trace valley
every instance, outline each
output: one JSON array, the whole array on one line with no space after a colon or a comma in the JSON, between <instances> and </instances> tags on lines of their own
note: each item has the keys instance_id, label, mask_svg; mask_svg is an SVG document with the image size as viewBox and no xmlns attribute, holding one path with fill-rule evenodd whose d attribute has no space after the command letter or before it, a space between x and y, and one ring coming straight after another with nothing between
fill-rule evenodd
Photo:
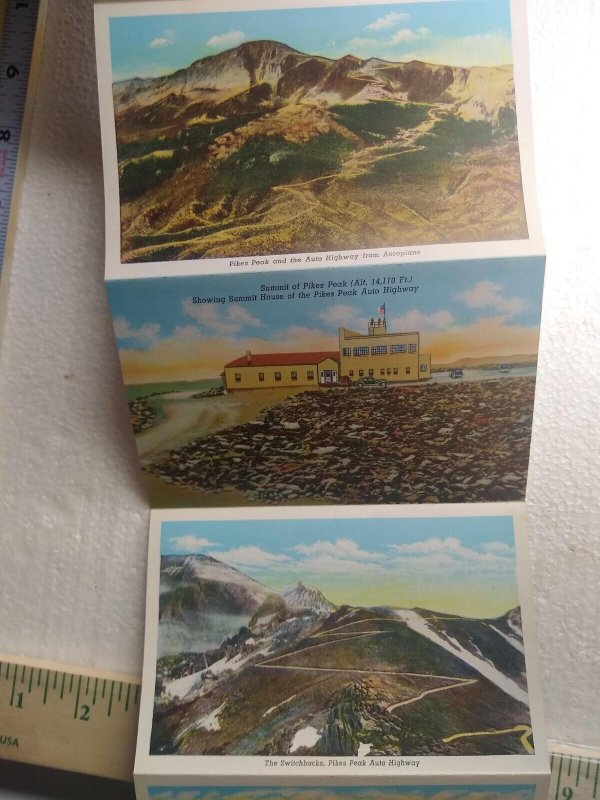
<instances>
[{"instance_id":1,"label":"valley","mask_svg":"<svg viewBox=\"0 0 600 800\"><path fill-rule=\"evenodd\" d=\"M346 56L336 60L302 53L275 41L254 41L200 60L169 76L118 82L113 85L121 206L122 259L128 262L231 257L422 244L526 238L527 234L517 135L513 76L511 66L459 68L416 61L400 63Z\"/></svg>"}]
</instances>

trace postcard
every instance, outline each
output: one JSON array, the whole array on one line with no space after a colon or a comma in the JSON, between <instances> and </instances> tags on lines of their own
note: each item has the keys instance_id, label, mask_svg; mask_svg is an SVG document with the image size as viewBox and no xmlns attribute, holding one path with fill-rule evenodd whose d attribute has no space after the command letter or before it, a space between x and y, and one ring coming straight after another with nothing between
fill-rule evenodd
<instances>
[{"instance_id":1,"label":"postcard","mask_svg":"<svg viewBox=\"0 0 600 800\"><path fill-rule=\"evenodd\" d=\"M469 505L383 509L375 506L274 509L152 511L150 540L144 676L136 772L207 778L242 775L269 777L268 784L284 775L307 776L380 776L420 774L479 775L534 773L544 764L544 741L539 729L539 685L529 644L534 639L527 586L527 556L522 504Z\"/></svg>"},{"instance_id":2,"label":"postcard","mask_svg":"<svg viewBox=\"0 0 600 800\"><path fill-rule=\"evenodd\" d=\"M110 281L107 285L130 410L145 481L153 507L184 507L320 504L456 503L524 500L534 398L544 261L540 257L422 264L295 271L273 274Z\"/></svg>"},{"instance_id":3,"label":"postcard","mask_svg":"<svg viewBox=\"0 0 600 800\"><path fill-rule=\"evenodd\" d=\"M275 6L266 0L110 3L96 6L96 40L105 183L107 278L121 278L315 268L337 262L342 265L537 254L542 252L533 181L525 8L521 0L429 0L385 2L346 0L283 0Z\"/></svg>"}]
</instances>

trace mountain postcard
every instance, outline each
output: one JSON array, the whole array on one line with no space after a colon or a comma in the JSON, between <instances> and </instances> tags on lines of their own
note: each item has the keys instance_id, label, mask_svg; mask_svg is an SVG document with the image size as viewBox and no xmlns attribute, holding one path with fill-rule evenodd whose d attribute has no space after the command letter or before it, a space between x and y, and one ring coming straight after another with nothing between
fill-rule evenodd
<instances>
[{"instance_id":1,"label":"mountain postcard","mask_svg":"<svg viewBox=\"0 0 600 800\"><path fill-rule=\"evenodd\" d=\"M545 745L536 733L539 715L539 686L528 677L536 662L528 647L532 633L526 575L527 556L521 504L482 504L466 506L413 507L402 511L372 506L330 508L153 511L151 521L144 676L138 749L142 772L155 769L159 775L199 776L205 784L215 774L276 774L326 775L355 768L367 778L405 767L412 770L489 773L535 768Z\"/></svg>"},{"instance_id":2,"label":"mountain postcard","mask_svg":"<svg viewBox=\"0 0 600 800\"><path fill-rule=\"evenodd\" d=\"M97 6L97 50L105 171L108 267L114 276L146 274L152 264L165 274L266 265L283 268L312 254L340 252L360 258L373 250L381 259L445 252L450 256L488 242L488 252L507 254L539 237L532 184L528 88L521 3L504 0L430 0L425 2L365 3L260 3L114 3Z\"/></svg>"}]
</instances>

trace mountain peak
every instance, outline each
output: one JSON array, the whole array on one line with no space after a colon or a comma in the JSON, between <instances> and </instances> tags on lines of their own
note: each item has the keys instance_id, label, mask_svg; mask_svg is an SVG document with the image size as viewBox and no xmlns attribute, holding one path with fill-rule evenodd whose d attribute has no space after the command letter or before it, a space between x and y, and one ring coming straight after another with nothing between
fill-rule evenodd
<instances>
[{"instance_id":1,"label":"mountain peak","mask_svg":"<svg viewBox=\"0 0 600 800\"><path fill-rule=\"evenodd\" d=\"M288 587L281 592L281 596L284 598L287 608L291 610L301 610L308 609L322 613L329 614L336 610L336 606L327 599L320 590L305 584L299 580L295 585Z\"/></svg>"}]
</instances>

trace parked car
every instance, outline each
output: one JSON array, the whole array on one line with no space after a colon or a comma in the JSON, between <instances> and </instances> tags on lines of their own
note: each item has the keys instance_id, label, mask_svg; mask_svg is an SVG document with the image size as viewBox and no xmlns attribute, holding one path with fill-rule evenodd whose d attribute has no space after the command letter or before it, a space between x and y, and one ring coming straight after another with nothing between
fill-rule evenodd
<instances>
[{"instance_id":1,"label":"parked car","mask_svg":"<svg viewBox=\"0 0 600 800\"><path fill-rule=\"evenodd\" d=\"M455 368L457 369L452 369L449 374L450 379L461 379L464 377L462 368Z\"/></svg>"},{"instance_id":2,"label":"parked car","mask_svg":"<svg viewBox=\"0 0 600 800\"><path fill-rule=\"evenodd\" d=\"M387 386L387 380L383 379L378 379L371 377L363 377L358 380L356 384L359 388L383 388Z\"/></svg>"}]
</instances>

